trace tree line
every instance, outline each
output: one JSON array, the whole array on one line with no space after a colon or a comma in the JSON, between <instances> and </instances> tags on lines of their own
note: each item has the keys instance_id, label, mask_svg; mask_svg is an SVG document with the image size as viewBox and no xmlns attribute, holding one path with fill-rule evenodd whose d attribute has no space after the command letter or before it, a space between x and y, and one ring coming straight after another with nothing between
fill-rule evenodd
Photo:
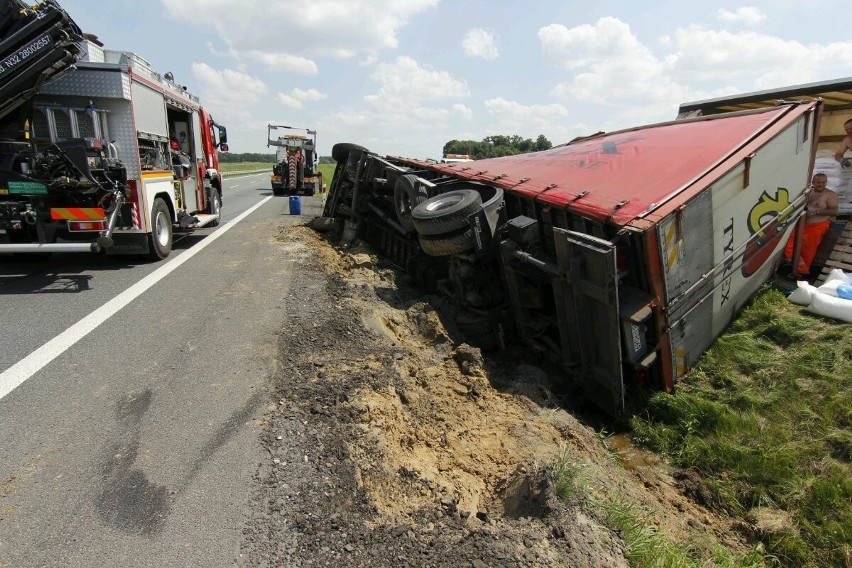
<instances>
[{"instance_id":1,"label":"tree line","mask_svg":"<svg viewBox=\"0 0 852 568\"><path fill-rule=\"evenodd\" d=\"M474 159L488 158L542 151L552 148L552 143L542 134L534 140L516 135L502 135L488 136L480 141L468 140L451 140L443 145L443 156L450 154L462 154L467 155ZM275 163L276 153L229 153L219 153L219 160L223 163ZM334 163L332 156L319 156L319 163Z\"/></svg>"},{"instance_id":2,"label":"tree line","mask_svg":"<svg viewBox=\"0 0 852 568\"><path fill-rule=\"evenodd\" d=\"M546 150L552 148L552 144L543 134L538 136L536 140L515 135L508 136L502 135L489 136L480 141L466 140L452 140L446 143L443 148L443 156L450 154L460 154L467 155L473 159L479 159L521 154Z\"/></svg>"}]
</instances>

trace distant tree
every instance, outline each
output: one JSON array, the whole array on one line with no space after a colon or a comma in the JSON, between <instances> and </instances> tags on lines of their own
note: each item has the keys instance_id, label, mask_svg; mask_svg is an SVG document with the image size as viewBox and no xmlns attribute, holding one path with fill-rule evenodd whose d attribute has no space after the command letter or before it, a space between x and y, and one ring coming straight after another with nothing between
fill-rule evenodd
<instances>
[{"instance_id":1,"label":"distant tree","mask_svg":"<svg viewBox=\"0 0 852 568\"><path fill-rule=\"evenodd\" d=\"M520 154L550 149L553 144L543 135L539 135L535 141L531 139L525 139L517 135L493 135L485 138L481 141L465 140L452 140L446 143L443 148L443 155L454 154L465 154L474 159L478 159Z\"/></svg>"},{"instance_id":2,"label":"distant tree","mask_svg":"<svg viewBox=\"0 0 852 568\"><path fill-rule=\"evenodd\" d=\"M540 151L547 150L552 148L552 144L543 134L538 136L536 140L535 147L534 151Z\"/></svg>"}]
</instances>

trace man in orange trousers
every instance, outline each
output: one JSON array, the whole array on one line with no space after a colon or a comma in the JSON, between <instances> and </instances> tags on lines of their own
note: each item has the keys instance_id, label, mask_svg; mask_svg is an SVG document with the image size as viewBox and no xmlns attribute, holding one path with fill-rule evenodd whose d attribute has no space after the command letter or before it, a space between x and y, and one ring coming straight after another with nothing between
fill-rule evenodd
<instances>
[{"instance_id":1,"label":"man in orange trousers","mask_svg":"<svg viewBox=\"0 0 852 568\"><path fill-rule=\"evenodd\" d=\"M796 271L800 278L807 278L809 274L813 260L823 238L829 229L832 218L837 215L839 206L838 196L835 192L827 188L827 175L822 173L816 173L812 179L812 189L808 197L806 222L803 230L802 237L799 263ZM784 257L791 262L793 253L796 235L795 229L785 248Z\"/></svg>"}]
</instances>

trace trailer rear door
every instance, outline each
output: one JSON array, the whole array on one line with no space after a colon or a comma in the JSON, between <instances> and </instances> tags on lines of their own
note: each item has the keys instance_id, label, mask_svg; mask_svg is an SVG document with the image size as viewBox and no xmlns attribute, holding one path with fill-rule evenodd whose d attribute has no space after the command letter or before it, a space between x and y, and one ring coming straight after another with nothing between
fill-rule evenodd
<instances>
[{"instance_id":1,"label":"trailer rear door","mask_svg":"<svg viewBox=\"0 0 852 568\"><path fill-rule=\"evenodd\" d=\"M618 281L615 246L608 241L582 233L554 228L554 235L561 279L566 282L565 290L570 291L573 300L575 333L580 348L581 380L586 397L614 415L620 415L624 408L624 387L623 383L618 295Z\"/></svg>"}]
</instances>

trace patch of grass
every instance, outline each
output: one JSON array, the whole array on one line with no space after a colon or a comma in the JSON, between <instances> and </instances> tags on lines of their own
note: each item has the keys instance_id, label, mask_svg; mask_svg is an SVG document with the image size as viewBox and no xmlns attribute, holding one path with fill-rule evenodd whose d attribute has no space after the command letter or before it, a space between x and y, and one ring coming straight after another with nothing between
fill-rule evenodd
<instances>
[{"instance_id":1,"label":"patch of grass","mask_svg":"<svg viewBox=\"0 0 852 568\"><path fill-rule=\"evenodd\" d=\"M744 556L737 556L717 543L710 535L696 534L690 543L673 543L661 534L654 519L611 487L594 488L584 464L573 460L564 446L558 458L549 469L549 475L557 494L564 500L587 508L604 521L609 528L620 535L626 547L626 556L631 565L637 568L696 568L710 566L732 568L760 568L766 566L760 548Z\"/></svg>"},{"instance_id":2,"label":"patch of grass","mask_svg":"<svg viewBox=\"0 0 852 568\"><path fill-rule=\"evenodd\" d=\"M233 174L243 172L255 171L268 169L271 175L273 164L269 163L255 162L220 163L220 169L223 174Z\"/></svg>"},{"instance_id":3,"label":"patch of grass","mask_svg":"<svg viewBox=\"0 0 852 568\"><path fill-rule=\"evenodd\" d=\"M756 507L769 506L784 511L792 520L789 526L759 534L768 554L782 567L852 566L852 359L852 325L807 315L773 288L766 286L682 381L673 395L653 394L643 414L634 416L631 423L635 439L670 458L677 466L701 471L714 494L713 505L744 518Z\"/></svg>"},{"instance_id":4,"label":"patch of grass","mask_svg":"<svg viewBox=\"0 0 852 568\"><path fill-rule=\"evenodd\" d=\"M330 189L336 165L334 162L330 164L318 164L318 172L322 174L323 182L327 185L328 189Z\"/></svg>"}]
</instances>

